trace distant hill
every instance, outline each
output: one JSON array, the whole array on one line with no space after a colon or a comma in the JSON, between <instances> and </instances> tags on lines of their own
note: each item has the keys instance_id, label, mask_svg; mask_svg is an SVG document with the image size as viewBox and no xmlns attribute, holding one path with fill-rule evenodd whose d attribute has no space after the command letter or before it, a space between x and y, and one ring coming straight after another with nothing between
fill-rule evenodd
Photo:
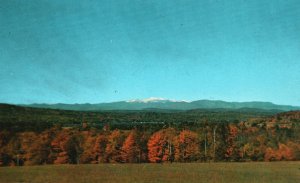
<instances>
[{"instance_id":1,"label":"distant hill","mask_svg":"<svg viewBox=\"0 0 300 183\"><path fill-rule=\"evenodd\" d=\"M55 104L36 104L22 105L24 106L40 108L59 109L67 110L88 111L114 110L143 110L152 109L161 110L159 109L168 110L182 110L205 109L235 109L248 108L270 110L278 110L283 111L300 110L300 107L296 106L284 105L279 105L268 102L229 102L218 100L199 100L188 102L190 101L179 101L171 100L160 98L147 98L149 99L138 100L134 100L115 102L108 103L88 104L90 103L82 104L65 104L61 103Z\"/></svg>"},{"instance_id":2,"label":"distant hill","mask_svg":"<svg viewBox=\"0 0 300 183\"><path fill-rule=\"evenodd\" d=\"M19 131L40 131L51 127L56 124L68 127L78 126L84 121L89 123L89 125L99 128L104 127L102 126L109 123L112 128L125 129L130 129L139 125L153 129L154 128L160 128L167 124L188 125L194 125L206 123L215 123L230 122L245 121L252 118L259 119L273 116L283 111L277 110L267 110L250 108L230 109L226 109L222 108L218 109L208 109L178 110L161 109L153 108L148 108L144 110L119 110L87 111L66 110L26 107L0 103L0 130Z\"/></svg>"}]
</instances>

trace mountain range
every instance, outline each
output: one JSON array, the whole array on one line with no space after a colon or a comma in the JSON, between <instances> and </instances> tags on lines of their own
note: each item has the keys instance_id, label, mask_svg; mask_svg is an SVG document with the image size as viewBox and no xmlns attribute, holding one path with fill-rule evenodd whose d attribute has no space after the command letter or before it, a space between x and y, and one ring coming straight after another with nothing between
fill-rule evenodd
<instances>
[{"instance_id":1,"label":"mountain range","mask_svg":"<svg viewBox=\"0 0 300 183\"><path fill-rule=\"evenodd\" d=\"M145 99L140 100L140 99L124 101L105 103L89 104L91 103L79 104L66 104L62 103L52 104L27 104L22 106L42 108L59 109L67 110L88 111L114 110L176 110L182 110L205 109L235 109L248 108L270 110L279 110L283 111L300 110L299 106L284 105L280 105L274 104L270 102L261 102L257 101L251 102L229 102L218 100L198 100L194 101L176 100L172 100L161 98L156 98L153 97Z\"/></svg>"}]
</instances>

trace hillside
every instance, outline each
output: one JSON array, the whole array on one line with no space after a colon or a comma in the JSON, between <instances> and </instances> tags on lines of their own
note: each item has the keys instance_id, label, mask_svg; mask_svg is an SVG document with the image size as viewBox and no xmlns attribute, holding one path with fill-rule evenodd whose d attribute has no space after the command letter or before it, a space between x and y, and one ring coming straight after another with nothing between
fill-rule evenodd
<instances>
[{"instance_id":1,"label":"hillside","mask_svg":"<svg viewBox=\"0 0 300 183\"><path fill-rule=\"evenodd\" d=\"M108 103L88 104L90 103L82 104L64 104L60 103L56 104L34 104L24 105L24 106L41 108L60 109L66 110L89 111L112 110L134 110L157 109L180 110L206 109L230 109L251 108L269 110L280 110L285 111L296 110L300 110L300 107L287 105L280 105L274 104L270 102L227 102L219 100L208 100L184 101L179 101L171 100L160 98L148 98L150 99L124 101Z\"/></svg>"},{"instance_id":2,"label":"hillside","mask_svg":"<svg viewBox=\"0 0 300 183\"><path fill-rule=\"evenodd\" d=\"M33 108L2 104L0 108L0 166L41 165L47 164L112 163L148 163L178 162L245 161L285 161L300 160L299 134L300 130L300 111L283 112L277 113L273 110L272 111L245 108L237 110L214 109L203 109L199 110L154 112L150 111L124 111L86 112ZM135 154L128 148L136 148ZM193 153L184 155L187 150ZM162 157L159 152L165 153ZM190 151L191 146L194 150Z\"/></svg>"},{"instance_id":3,"label":"hillside","mask_svg":"<svg viewBox=\"0 0 300 183\"><path fill-rule=\"evenodd\" d=\"M281 112L274 110L266 110L249 108L235 109L202 109L183 111L170 110L148 111L100 111L102 112L60 110L23 107L5 104L0 104L0 166L41 165L45 164L112 163L139 163L184 162L233 161L284 161L300 160L299 134L300 130L300 111ZM186 152L192 146L194 150L190 156L179 152ZM130 153L133 145L136 149L135 154ZM163 156L158 152L166 152ZM157 152L157 148L162 149Z\"/></svg>"},{"instance_id":4,"label":"hillside","mask_svg":"<svg viewBox=\"0 0 300 183\"><path fill-rule=\"evenodd\" d=\"M130 128L138 123L143 122L168 123L198 123L209 122L213 123L225 121L229 122L245 120L250 118L265 117L269 117L283 111L275 110L266 110L249 108L235 109L197 109L184 111L159 109L137 110L123 110L119 111L115 110L111 111L78 111L66 110L50 109L27 107L5 104L0 104L0 128L14 130L26 130L26 128L35 130L47 128L55 124L66 126L80 125L84 121L85 121L94 126L102 126L107 123L116 125L120 128Z\"/></svg>"}]
</instances>

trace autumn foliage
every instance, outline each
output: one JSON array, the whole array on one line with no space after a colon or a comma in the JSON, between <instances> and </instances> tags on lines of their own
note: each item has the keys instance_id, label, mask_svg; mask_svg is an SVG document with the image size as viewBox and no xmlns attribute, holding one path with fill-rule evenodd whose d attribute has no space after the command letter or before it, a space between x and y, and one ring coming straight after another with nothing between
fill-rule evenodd
<instances>
[{"instance_id":1,"label":"autumn foliage","mask_svg":"<svg viewBox=\"0 0 300 183\"><path fill-rule=\"evenodd\" d=\"M95 141L93 149L93 152L95 156L94 162L93 160L92 163L102 163L106 162L105 152L107 143L107 137L103 134L99 134Z\"/></svg>"},{"instance_id":2,"label":"autumn foliage","mask_svg":"<svg viewBox=\"0 0 300 183\"><path fill-rule=\"evenodd\" d=\"M66 128L56 127L39 132L32 131L18 132L0 131L0 166L42 165L43 164L67 164L90 163L94 164L101 163L143 163L147 162L154 163L187 162L220 161L287 161L300 160L300 144L299 146L300 135L299 124L288 125L285 118L283 125L277 125L278 121L277 119L270 120L271 125L266 125L258 121L251 122L207 124L194 129L165 127L159 130L132 129L128 130L115 129L111 131L109 128L101 129L90 129L86 127L80 129L76 128Z\"/></svg>"},{"instance_id":3,"label":"autumn foliage","mask_svg":"<svg viewBox=\"0 0 300 183\"><path fill-rule=\"evenodd\" d=\"M181 162L189 162L198 160L200 157L200 143L199 138L197 133L188 130L184 130L180 132L179 136L176 137L175 144L175 160Z\"/></svg>"},{"instance_id":4,"label":"autumn foliage","mask_svg":"<svg viewBox=\"0 0 300 183\"><path fill-rule=\"evenodd\" d=\"M141 150L139 146L137 136L137 132L134 130L132 130L127 137L125 141L122 146L121 151L121 157L123 162L128 163L135 163L140 162L141 158Z\"/></svg>"},{"instance_id":5,"label":"autumn foliage","mask_svg":"<svg viewBox=\"0 0 300 183\"><path fill-rule=\"evenodd\" d=\"M298 148L300 147L293 148L288 146L284 144L279 143L278 147L277 149L273 149L269 147L269 148L266 149L265 157L265 161L270 161L291 160L296 160L296 156L295 155L299 150ZM292 144L289 145L293 146Z\"/></svg>"},{"instance_id":6,"label":"autumn foliage","mask_svg":"<svg viewBox=\"0 0 300 183\"><path fill-rule=\"evenodd\" d=\"M120 130L115 130L108 136L107 143L105 151L106 155L105 158L107 162L115 163L120 162L122 162L121 154L121 150L123 142L123 135L122 135Z\"/></svg>"},{"instance_id":7,"label":"autumn foliage","mask_svg":"<svg viewBox=\"0 0 300 183\"><path fill-rule=\"evenodd\" d=\"M147 145L148 147L148 158L151 163L157 163L169 161L173 161L174 159L174 149L173 140L175 136L175 130L171 128L167 128L169 129L164 129L154 133L150 138Z\"/></svg>"},{"instance_id":8,"label":"autumn foliage","mask_svg":"<svg viewBox=\"0 0 300 183\"><path fill-rule=\"evenodd\" d=\"M238 133L238 128L232 124L228 126L228 135L226 141L227 147L225 155L226 158L229 159L233 157L236 153L236 143L235 143Z\"/></svg>"}]
</instances>

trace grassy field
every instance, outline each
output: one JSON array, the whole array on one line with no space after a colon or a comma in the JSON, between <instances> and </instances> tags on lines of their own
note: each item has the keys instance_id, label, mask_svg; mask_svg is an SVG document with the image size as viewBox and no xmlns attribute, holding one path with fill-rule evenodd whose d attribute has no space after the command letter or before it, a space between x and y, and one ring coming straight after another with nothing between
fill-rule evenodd
<instances>
[{"instance_id":1,"label":"grassy field","mask_svg":"<svg viewBox=\"0 0 300 183\"><path fill-rule=\"evenodd\" d=\"M15 182L22 183L32 183L36 182L43 183L61 183L69 183L83 183L106 182L112 183L117 182L127 183L140 182L206 182L218 183L227 182L233 183L236 182L246 183L257 182L268 182L272 183L287 182L300 182L300 162L282 162L266 163L262 162L260 163L197 163L181 164L177 163L171 164L109 164L87 165L61 165L14 167L4 167L0 168L0 182L7 183Z\"/></svg>"}]
</instances>

